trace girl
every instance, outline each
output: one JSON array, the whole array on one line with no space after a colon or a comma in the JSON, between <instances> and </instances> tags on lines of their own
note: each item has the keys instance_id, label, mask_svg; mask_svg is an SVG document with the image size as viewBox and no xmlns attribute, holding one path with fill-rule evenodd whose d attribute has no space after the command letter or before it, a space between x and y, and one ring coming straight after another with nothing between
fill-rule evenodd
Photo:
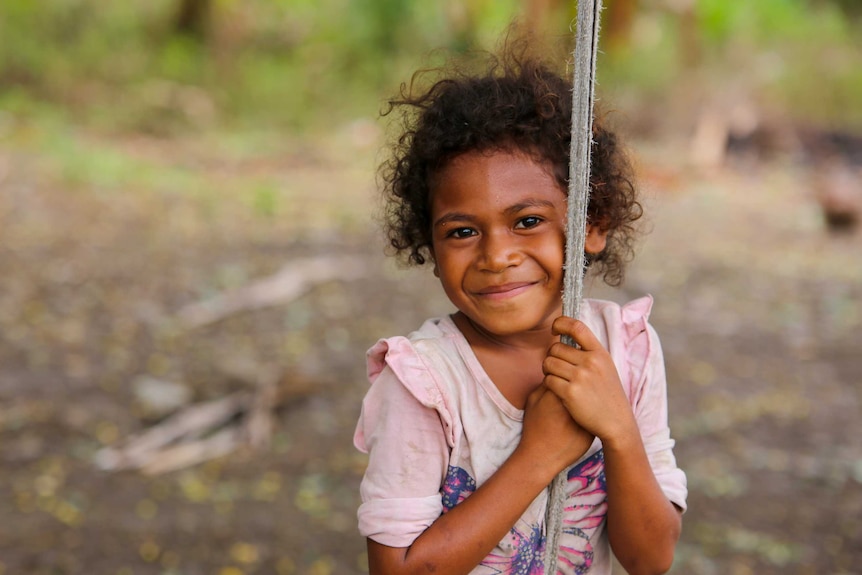
<instances>
[{"instance_id":1,"label":"girl","mask_svg":"<svg viewBox=\"0 0 862 575\"><path fill-rule=\"evenodd\" d=\"M382 172L388 204L387 221L390 244L413 264L430 263L456 313L428 321L409 336L381 340L368 351L369 388L353 441L370 459L361 487L360 530L367 539L371 574L410 573L543 574L547 485L564 469L568 479L558 566L561 573L610 574L610 549L630 574L666 572L671 566L687 492L684 473L676 467L667 421L666 382L659 340L647 320L652 301L648 296L621 306L607 301L585 300L581 322L561 315L572 84L535 58L508 54L477 76L454 72L418 95L406 90L391 105L404 110L404 131ZM619 285L641 212L628 165L611 132L595 124L586 250L590 264L612 285ZM571 335L579 349L559 343L560 334Z\"/></svg>"}]
</instances>

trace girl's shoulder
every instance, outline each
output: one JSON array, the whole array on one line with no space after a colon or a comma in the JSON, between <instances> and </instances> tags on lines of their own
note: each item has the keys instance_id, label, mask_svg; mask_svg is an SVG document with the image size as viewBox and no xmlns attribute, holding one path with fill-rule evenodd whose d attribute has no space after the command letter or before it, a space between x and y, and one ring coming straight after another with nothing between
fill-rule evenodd
<instances>
[{"instance_id":1,"label":"girl's shoulder","mask_svg":"<svg viewBox=\"0 0 862 575\"><path fill-rule=\"evenodd\" d=\"M654 301L650 294L623 304L607 300L586 298L582 301L581 318L606 344L621 343L628 343L649 330L649 318Z\"/></svg>"},{"instance_id":2,"label":"girl's shoulder","mask_svg":"<svg viewBox=\"0 0 862 575\"><path fill-rule=\"evenodd\" d=\"M387 371L394 375L396 380L425 406L439 408L444 404L451 406L459 386L469 381L475 381L482 368L469 350L469 344L449 316L426 320L419 329L406 336L398 336L381 339L367 351L367 377L373 386L381 374Z\"/></svg>"},{"instance_id":3,"label":"girl's shoulder","mask_svg":"<svg viewBox=\"0 0 862 575\"><path fill-rule=\"evenodd\" d=\"M397 336L380 339L366 352L368 377L373 382L387 364L397 371L412 369L428 370L429 364L437 364L439 359L457 355L458 347L463 337L449 316L427 319L419 329L406 336Z\"/></svg>"},{"instance_id":4,"label":"girl's shoulder","mask_svg":"<svg viewBox=\"0 0 862 575\"><path fill-rule=\"evenodd\" d=\"M475 367L466 358L462 347L468 344L449 316L427 320L419 329L406 336L398 336L381 339L367 351L367 372L371 387L366 398L373 397L384 403L387 390L394 386L404 389L423 406L438 411L449 446L453 446L461 428L457 415L460 403L457 386L473 379Z\"/></svg>"},{"instance_id":5,"label":"girl's shoulder","mask_svg":"<svg viewBox=\"0 0 862 575\"><path fill-rule=\"evenodd\" d=\"M603 300L585 299L582 308L581 318L600 340L611 355L617 368L628 397L634 402L640 394L640 389L647 383L646 376L664 364L658 334L648 321L653 304L653 298L648 295L623 304Z\"/></svg>"}]
</instances>

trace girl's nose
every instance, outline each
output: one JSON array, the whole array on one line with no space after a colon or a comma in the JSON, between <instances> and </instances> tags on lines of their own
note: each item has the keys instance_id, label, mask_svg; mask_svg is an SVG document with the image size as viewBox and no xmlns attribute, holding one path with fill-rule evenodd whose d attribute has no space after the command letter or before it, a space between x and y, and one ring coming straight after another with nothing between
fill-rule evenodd
<instances>
[{"instance_id":1,"label":"girl's nose","mask_svg":"<svg viewBox=\"0 0 862 575\"><path fill-rule=\"evenodd\" d=\"M517 265L517 251L512 241L503 234L497 233L489 233L484 235L480 245L479 266L483 271L500 272L511 266Z\"/></svg>"}]
</instances>

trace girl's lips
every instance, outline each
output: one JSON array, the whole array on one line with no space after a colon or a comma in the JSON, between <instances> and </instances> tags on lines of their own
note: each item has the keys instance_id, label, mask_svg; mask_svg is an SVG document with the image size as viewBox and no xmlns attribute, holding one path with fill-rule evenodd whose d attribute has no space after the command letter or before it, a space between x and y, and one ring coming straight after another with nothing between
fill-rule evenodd
<instances>
[{"instance_id":1,"label":"girl's lips","mask_svg":"<svg viewBox=\"0 0 862 575\"><path fill-rule=\"evenodd\" d=\"M517 295L525 291L532 286L534 282L515 282L493 286L489 286L476 292L477 295L492 299L503 299Z\"/></svg>"}]
</instances>

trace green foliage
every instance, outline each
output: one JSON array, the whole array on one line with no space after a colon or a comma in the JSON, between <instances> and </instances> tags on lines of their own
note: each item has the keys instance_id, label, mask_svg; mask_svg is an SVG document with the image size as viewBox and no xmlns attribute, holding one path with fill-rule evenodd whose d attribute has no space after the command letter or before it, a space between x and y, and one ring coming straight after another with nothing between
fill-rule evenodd
<instances>
[{"instance_id":1,"label":"green foliage","mask_svg":"<svg viewBox=\"0 0 862 575\"><path fill-rule=\"evenodd\" d=\"M381 94L391 92L429 50L444 47L469 48L494 37L510 18L517 4L514 0L496 2L476 1L464 3L468 12L464 30L452 30L452 11L461 4L429 3L410 0L221 0L213 1L212 27L204 42L173 33L178 0L163 0L105 3L98 0L5 0L0 5L0 86L9 87L0 92L0 103L17 89L42 100L61 104L80 121L93 121L122 128L162 133L196 128L197 121L166 110L175 106L171 95L191 87L205 91L222 122L302 127L321 120L349 119L351 115L375 113ZM174 85L174 89L163 89L166 82ZM164 96L160 102L154 95L157 91Z\"/></svg>"},{"instance_id":2,"label":"green foliage","mask_svg":"<svg viewBox=\"0 0 862 575\"><path fill-rule=\"evenodd\" d=\"M837 3L825 1L815 3L803 0L759 0L755 2L728 2L724 0L698 0L695 6L695 33L684 39L686 23L675 13L655 6L642 8L628 49L601 55L598 68L600 87L639 98L664 100L677 89L699 90L704 98L721 99L739 95L740 91L766 109L803 121L862 128L862 22L849 18Z\"/></svg>"},{"instance_id":3,"label":"green foliage","mask_svg":"<svg viewBox=\"0 0 862 575\"><path fill-rule=\"evenodd\" d=\"M803 0L759 0L755 2L728 2L720 0L698 0L699 25L705 38L714 45L721 46L740 41L749 42L758 47L789 41L809 43L813 41L819 43L835 39L833 35L838 32L840 40L847 40L849 23L834 3L815 6Z\"/></svg>"},{"instance_id":4,"label":"green foliage","mask_svg":"<svg viewBox=\"0 0 862 575\"><path fill-rule=\"evenodd\" d=\"M24 0L6 0L0 6L0 78L10 82L32 86L51 93L60 92L71 84L95 78L122 81L146 71L145 64L149 50L148 27L154 16L160 16L160 10L171 3L164 0L138 4L126 2L108 3L97 3L90 0L43 0L39 2Z\"/></svg>"},{"instance_id":5,"label":"green foliage","mask_svg":"<svg viewBox=\"0 0 862 575\"><path fill-rule=\"evenodd\" d=\"M680 72L680 60L678 52L678 37L673 31L674 22L670 14L655 12L642 16L640 36L633 40L634 45L613 53L600 52L597 66L598 90L626 91L634 89L638 94L647 95L660 93L673 83Z\"/></svg>"},{"instance_id":6,"label":"green foliage","mask_svg":"<svg viewBox=\"0 0 862 575\"><path fill-rule=\"evenodd\" d=\"M203 41L177 35L173 29L179 0L132 0L106 3L99 0L5 0L0 3L0 107L16 115L44 113L46 107L26 101L49 103L76 122L93 123L106 128L169 134L221 125L297 129L346 121L357 116L374 116L382 100L416 69L433 61L432 51L440 48L458 51L497 45L501 33L523 6L518 0L445 2L405 0L212 0L211 29ZM698 0L696 27L702 50L698 67L715 71L717 77L747 78L761 96L800 115L827 121L862 121L862 36L859 22L848 19L836 0L760 0L753 2ZM603 55L598 68L602 84L635 97L659 95L691 72L682 62L679 18L661 3L641 3L629 50Z\"/></svg>"},{"instance_id":7,"label":"green foliage","mask_svg":"<svg viewBox=\"0 0 862 575\"><path fill-rule=\"evenodd\" d=\"M815 4L801 0L760 0L756 2L724 2L720 0L699 0L700 22L709 52L708 65L715 69L736 70L736 76L749 76L748 83L754 87L761 97L776 107L804 119L843 126L851 125L862 126L862 27L859 22L849 19L838 3L822 2Z\"/></svg>"}]
</instances>

